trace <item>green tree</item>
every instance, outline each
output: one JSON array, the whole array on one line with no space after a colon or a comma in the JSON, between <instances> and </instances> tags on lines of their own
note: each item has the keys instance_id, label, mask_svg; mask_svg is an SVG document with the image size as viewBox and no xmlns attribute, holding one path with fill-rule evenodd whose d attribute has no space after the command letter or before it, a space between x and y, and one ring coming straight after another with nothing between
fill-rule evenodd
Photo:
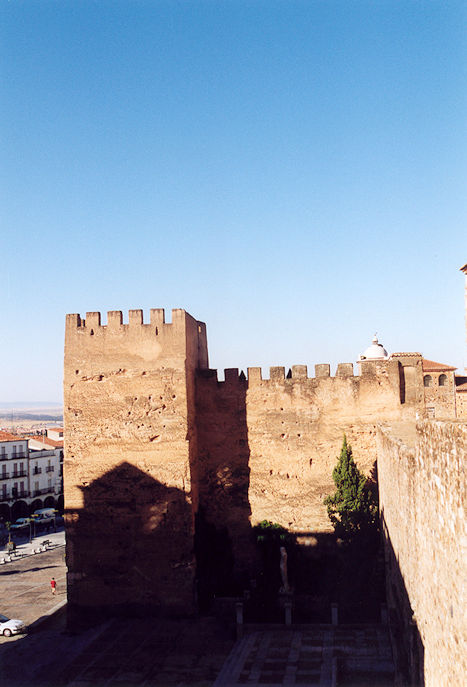
<instances>
[{"instance_id":1,"label":"green tree","mask_svg":"<svg viewBox=\"0 0 467 687\"><path fill-rule=\"evenodd\" d=\"M333 471L332 477L336 486L336 493L325 498L324 502L327 507L328 514L337 536L346 542L350 543L367 540L376 536L378 529L378 511L376 499L367 483L367 478L358 468L352 456L352 450L344 435L343 443L338 462Z\"/></svg>"}]
</instances>

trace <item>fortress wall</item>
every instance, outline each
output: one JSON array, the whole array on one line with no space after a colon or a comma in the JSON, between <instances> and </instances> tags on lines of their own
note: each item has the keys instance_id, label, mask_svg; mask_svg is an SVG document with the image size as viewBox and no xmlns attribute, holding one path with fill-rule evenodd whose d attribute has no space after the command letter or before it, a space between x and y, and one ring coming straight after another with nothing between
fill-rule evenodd
<instances>
[{"instance_id":1,"label":"fortress wall","mask_svg":"<svg viewBox=\"0 0 467 687\"><path fill-rule=\"evenodd\" d=\"M345 432L351 444L359 466L368 474L372 470L376 456L376 424L382 421L396 421L405 416L414 417L414 408L401 406L399 362L387 361L382 363L365 363L362 376L353 376L351 363L339 365L336 377L331 377L329 365L315 366L316 377L308 377L306 366L294 366L286 378L284 368L270 368L270 379L262 379L261 368L248 368L248 380L239 378L238 370L226 370L226 382L218 382L216 372L212 371L200 380L197 401L198 426L203 438L200 453L200 481L205 509L209 519L228 523L231 532L235 532L237 516L243 533L247 509L252 526L264 519L272 520L296 531L332 531L322 499L333 490L332 471L337 461ZM238 497L243 505L231 507Z\"/></svg>"},{"instance_id":2,"label":"fortress wall","mask_svg":"<svg viewBox=\"0 0 467 687\"><path fill-rule=\"evenodd\" d=\"M467 455L467 427L465 423L424 421L417 424L417 442L415 450L408 448L385 428L378 430L378 468L381 512L384 523L386 545L388 600L399 661L406 664L408 675L415 683L417 676L424 676L424 684L428 687L463 684L467 668L465 645L466 632L465 605L466 534L464 509L466 492L464 467Z\"/></svg>"},{"instance_id":3,"label":"fortress wall","mask_svg":"<svg viewBox=\"0 0 467 687\"><path fill-rule=\"evenodd\" d=\"M164 310L151 310L150 324L143 324L142 310L130 311L128 324L123 324L121 311L109 312L104 327L99 313L88 313L84 321L77 315L67 315L65 347L64 393L65 448L65 504L67 523L67 562L69 570L69 603L96 605L136 604L187 610L193 605L193 521L191 503L191 440L195 441L194 420L194 369L207 364L207 348L204 327L182 310L172 310L172 324L165 323Z\"/></svg>"},{"instance_id":4,"label":"fortress wall","mask_svg":"<svg viewBox=\"0 0 467 687\"><path fill-rule=\"evenodd\" d=\"M231 546L231 552L235 561L235 576L244 576L245 571L250 569L256 553L252 546L250 523L251 510L248 495L250 475L248 435L246 421L246 403L247 383L245 379L240 377L237 369L225 370L225 382L218 382L216 370L208 370L197 374L197 386L198 475L199 479L200 504L203 517L220 532L225 531L228 537L227 546Z\"/></svg>"},{"instance_id":5,"label":"fortress wall","mask_svg":"<svg viewBox=\"0 0 467 687\"><path fill-rule=\"evenodd\" d=\"M399 363L388 362L383 364L365 364L362 376L350 376L348 367L338 366L338 376L329 377L329 366L316 366L316 377L285 379L282 368L271 368L270 380L260 381L257 375L249 385L247 397L247 419L250 456L250 479L249 496L252 512L252 524L267 518L295 531L333 531L322 499L333 490L332 472L341 448L344 432L348 438L360 468L369 474L376 458L375 423L401 417L399 378Z\"/></svg>"}]
</instances>

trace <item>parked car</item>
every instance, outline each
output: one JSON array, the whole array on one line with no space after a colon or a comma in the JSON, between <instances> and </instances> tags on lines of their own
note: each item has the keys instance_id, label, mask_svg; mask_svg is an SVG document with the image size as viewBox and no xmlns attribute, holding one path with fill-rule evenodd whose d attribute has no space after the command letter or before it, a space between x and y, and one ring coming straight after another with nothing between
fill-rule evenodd
<instances>
[{"instance_id":1,"label":"parked car","mask_svg":"<svg viewBox=\"0 0 467 687\"><path fill-rule=\"evenodd\" d=\"M21 517L23 518L18 518L11 526L11 530L18 530L23 529L29 526L30 521L31 523L31 518L25 517Z\"/></svg>"},{"instance_id":2,"label":"parked car","mask_svg":"<svg viewBox=\"0 0 467 687\"><path fill-rule=\"evenodd\" d=\"M25 623L21 620L17 619L10 619L4 615L0 614L0 634L8 637L15 634L26 633L26 627Z\"/></svg>"},{"instance_id":3,"label":"parked car","mask_svg":"<svg viewBox=\"0 0 467 687\"><path fill-rule=\"evenodd\" d=\"M56 516L58 512L55 508L42 508L44 509L39 509L34 512L31 517L37 522L43 524L49 523L54 521Z\"/></svg>"}]
</instances>

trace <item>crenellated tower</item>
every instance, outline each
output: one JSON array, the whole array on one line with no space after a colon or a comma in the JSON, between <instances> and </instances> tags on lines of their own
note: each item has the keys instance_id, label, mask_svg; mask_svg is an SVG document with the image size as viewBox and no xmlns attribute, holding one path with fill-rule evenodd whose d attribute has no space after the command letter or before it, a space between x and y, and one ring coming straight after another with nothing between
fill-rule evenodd
<instances>
[{"instance_id":1,"label":"crenellated tower","mask_svg":"<svg viewBox=\"0 0 467 687\"><path fill-rule=\"evenodd\" d=\"M68 315L66 322L64 384L65 460L65 507L67 532L68 600L71 611L86 611L86 607L132 606L176 613L193 609L193 585L195 570L193 555L193 509L196 505L197 495L192 477L196 452L195 391L195 370L208 367L206 327L181 309L172 310L172 322L166 323L164 309L151 309L149 323L144 323L142 310L130 310L128 323L124 323L121 310L108 312L105 324L99 312L88 312L85 319L76 314Z\"/></svg>"}]
</instances>

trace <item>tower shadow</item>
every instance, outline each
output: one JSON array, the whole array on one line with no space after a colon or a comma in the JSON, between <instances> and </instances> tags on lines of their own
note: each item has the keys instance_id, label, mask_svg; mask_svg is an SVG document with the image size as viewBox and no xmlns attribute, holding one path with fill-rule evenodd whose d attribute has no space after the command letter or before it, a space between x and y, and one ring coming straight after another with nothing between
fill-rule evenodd
<instances>
[{"instance_id":1,"label":"tower shadow","mask_svg":"<svg viewBox=\"0 0 467 687\"><path fill-rule=\"evenodd\" d=\"M193 549L193 521L191 507L184 492L174 487L168 487L133 465L124 461L83 488L83 506L79 509L66 508L65 513L67 524L67 564L70 571L68 578L68 616L72 625L92 616L94 623L110 615L168 614L173 615L185 615L194 612L193 584L195 572Z\"/></svg>"}]
</instances>

